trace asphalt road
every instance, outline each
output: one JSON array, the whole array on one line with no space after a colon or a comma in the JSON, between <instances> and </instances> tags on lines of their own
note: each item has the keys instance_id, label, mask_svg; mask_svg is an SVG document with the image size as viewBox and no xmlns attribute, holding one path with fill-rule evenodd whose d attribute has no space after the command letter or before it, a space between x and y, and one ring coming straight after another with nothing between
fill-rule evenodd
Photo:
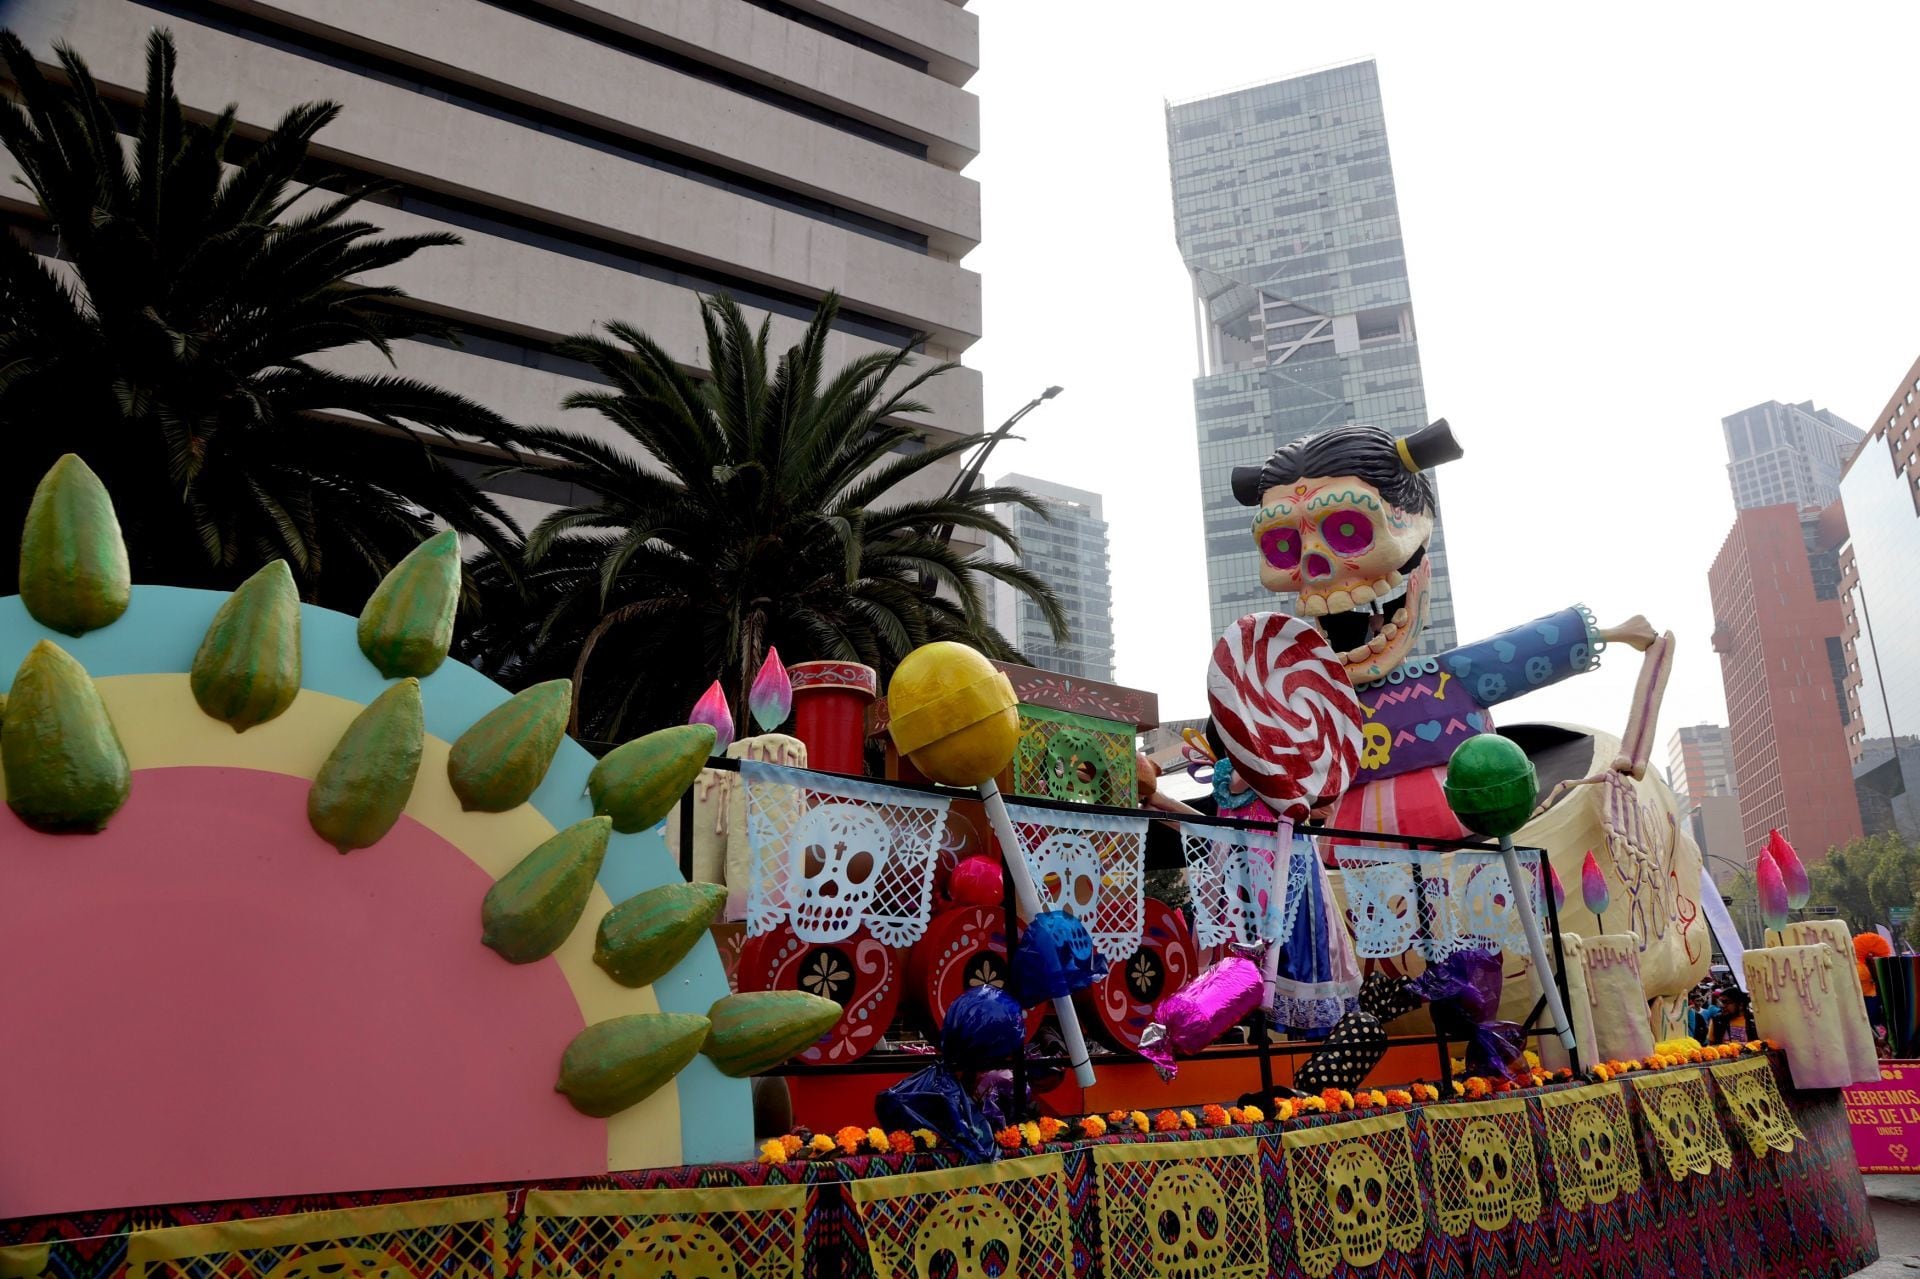
<instances>
[{"instance_id":1,"label":"asphalt road","mask_svg":"<svg viewBox=\"0 0 1920 1279\"><path fill-rule=\"evenodd\" d=\"M1920 1279L1920 1176L1865 1176L1882 1260L1857 1273L1867 1279Z\"/></svg>"}]
</instances>

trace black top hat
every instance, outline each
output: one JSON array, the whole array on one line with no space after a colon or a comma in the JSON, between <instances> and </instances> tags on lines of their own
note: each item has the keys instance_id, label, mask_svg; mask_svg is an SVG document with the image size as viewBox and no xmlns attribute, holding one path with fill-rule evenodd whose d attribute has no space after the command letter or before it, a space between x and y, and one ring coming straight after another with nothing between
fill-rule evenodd
<instances>
[{"instance_id":1,"label":"black top hat","mask_svg":"<svg viewBox=\"0 0 1920 1279\"><path fill-rule=\"evenodd\" d=\"M1449 423L1442 418L1402 439L1402 456L1410 471L1424 471L1441 464L1460 459L1465 453L1454 438Z\"/></svg>"}]
</instances>

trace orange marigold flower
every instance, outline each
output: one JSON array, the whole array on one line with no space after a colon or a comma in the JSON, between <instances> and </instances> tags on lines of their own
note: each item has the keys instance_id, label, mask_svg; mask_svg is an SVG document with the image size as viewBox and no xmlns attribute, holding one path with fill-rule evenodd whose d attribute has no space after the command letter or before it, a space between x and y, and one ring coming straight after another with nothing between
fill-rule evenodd
<instances>
[{"instance_id":1,"label":"orange marigold flower","mask_svg":"<svg viewBox=\"0 0 1920 1279\"><path fill-rule=\"evenodd\" d=\"M1178 1112L1179 1119L1182 1127L1189 1130L1198 1126L1198 1121L1191 1110L1183 1109Z\"/></svg>"},{"instance_id":2,"label":"orange marigold flower","mask_svg":"<svg viewBox=\"0 0 1920 1279\"><path fill-rule=\"evenodd\" d=\"M1328 1108L1324 1096L1312 1096L1300 1099L1294 1103L1297 1111L1301 1113L1324 1113Z\"/></svg>"},{"instance_id":3,"label":"orange marigold flower","mask_svg":"<svg viewBox=\"0 0 1920 1279\"><path fill-rule=\"evenodd\" d=\"M806 1144L796 1135L790 1133L780 1139L785 1155L790 1159L797 1155Z\"/></svg>"},{"instance_id":4,"label":"orange marigold flower","mask_svg":"<svg viewBox=\"0 0 1920 1279\"><path fill-rule=\"evenodd\" d=\"M1095 1139L1105 1136L1108 1130L1107 1121L1097 1115L1089 1115L1080 1121L1081 1129L1085 1136L1091 1139Z\"/></svg>"},{"instance_id":5,"label":"orange marigold flower","mask_svg":"<svg viewBox=\"0 0 1920 1279\"><path fill-rule=\"evenodd\" d=\"M1240 1108L1240 1122L1248 1124L1257 1124L1265 1121L1265 1116L1261 1109L1256 1106L1249 1105Z\"/></svg>"},{"instance_id":6,"label":"orange marigold flower","mask_svg":"<svg viewBox=\"0 0 1920 1279\"><path fill-rule=\"evenodd\" d=\"M1461 1081L1457 1079L1452 1082L1452 1089L1454 1096L1459 1097L1465 1095L1465 1088Z\"/></svg>"},{"instance_id":7,"label":"orange marigold flower","mask_svg":"<svg viewBox=\"0 0 1920 1279\"><path fill-rule=\"evenodd\" d=\"M835 1144L844 1153L848 1155L856 1154L867 1135L866 1130L857 1126L850 1125L839 1129L834 1135Z\"/></svg>"},{"instance_id":8,"label":"orange marigold flower","mask_svg":"<svg viewBox=\"0 0 1920 1279\"><path fill-rule=\"evenodd\" d=\"M890 1140L887 1133L882 1128L874 1127L867 1130L866 1137L868 1147L876 1153L887 1153L890 1149Z\"/></svg>"},{"instance_id":9,"label":"orange marigold flower","mask_svg":"<svg viewBox=\"0 0 1920 1279\"><path fill-rule=\"evenodd\" d=\"M1022 1123L1019 1127L1022 1137L1029 1146L1037 1147L1042 1144L1041 1132L1037 1123L1030 1121Z\"/></svg>"},{"instance_id":10,"label":"orange marigold flower","mask_svg":"<svg viewBox=\"0 0 1920 1279\"><path fill-rule=\"evenodd\" d=\"M1232 1122L1237 1122L1226 1109L1217 1104L1209 1104L1203 1108L1201 1114L1204 1121L1208 1126L1224 1126Z\"/></svg>"},{"instance_id":11,"label":"orange marigold flower","mask_svg":"<svg viewBox=\"0 0 1920 1279\"><path fill-rule=\"evenodd\" d=\"M913 1129L912 1136L922 1150L931 1150L937 1148L939 1144L939 1136L927 1128Z\"/></svg>"},{"instance_id":12,"label":"orange marigold flower","mask_svg":"<svg viewBox=\"0 0 1920 1279\"><path fill-rule=\"evenodd\" d=\"M1487 1097L1492 1090L1491 1086L1484 1077L1474 1076L1467 1080L1465 1086L1465 1095L1471 1099L1481 1099Z\"/></svg>"},{"instance_id":13,"label":"orange marigold flower","mask_svg":"<svg viewBox=\"0 0 1920 1279\"><path fill-rule=\"evenodd\" d=\"M1107 1113L1106 1119L1110 1126L1125 1126L1130 1122L1129 1111L1117 1109Z\"/></svg>"},{"instance_id":14,"label":"orange marigold flower","mask_svg":"<svg viewBox=\"0 0 1920 1279\"><path fill-rule=\"evenodd\" d=\"M1156 1131L1167 1132L1176 1130L1179 1126L1179 1117L1172 1110L1163 1110L1154 1116L1153 1126Z\"/></svg>"},{"instance_id":15,"label":"orange marigold flower","mask_svg":"<svg viewBox=\"0 0 1920 1279\"><path fill-rule=\"evenodd\" d=\"M1288 1122L1294 1117L1295 1109L1295 1100L1284 1098L1275 1098L1274 1103L1274 1121L1279 1122Z\"/></svg>"},{"instance_id":16,"label":"orange marigold flower","mask_svg":"<svg viewBox=\"0 0 1920 1279\"><path fill-rule=\"evenodd\" d=\"M1370 1092L1364 1090L1354 1095L1354 1108L1362 1110L1372 1108L1373 1104Z\"/></svg>"},{"instance_id":17,"label":"orange marigold flower","mask_svg":"<svg viewBox=\"0 0 1920 1279\"><path fill-rule=\"evenodd\" d=\"M1339 1092L1340 1101L1343 1107L1350 1108L1354 1105L1354 1098L1352 1093L1342 1088Z\"/></svg>"},{"instance_id":18,"label":"orange marigold flower","mask_svg":"<svg viewBox=\"0 0 1920 1279\"><path fill-rule=\"evenodd\" d=\"M1351 1095L1334 1088L1329 1088L1322 1091L1319 1095L1319 1099L1323 1102L1326 1109L1336 1111L1346 1106L1351 1106L1352 1102Z\"/></svg>"},{"instance_id":19,"label":"orange marigold flower","mask_svg":"<svg viewBox=\"0 0 1920 1279\"><path fill-rule=\"evenodd\" d=\"M1041 1116L1036 1122L1042 1139L1047 1142L1053 1141L1065 1131L1067 1126L1063 1121L1051 1116Z\"/></svg>"},{"instance_id":20,"label":"orange marigold flower","mask_svg":"<svg viewBox=\"0 0 1920 1279\"><path fill-rule=\"evenodd\" d=\"M773 1139L762 1144L758 1157L758 1162L764 1164L772 1164L784 1162L787 1157L784 1145L779 1139Z\"/></svg>"},{"instance_id":21,"label":"orange marigold flower","mask_svg":"<svg viewBox=\"0 0 1920 1279\"><path fill-rule=\"evenodd\" d=\"M1018 1150L1022 1143L1022 1135L1018 1127L1008 1127L998 1131L995 1135L995 1141L1001 1148L1011 1151Z\"/></svg>"},{"instance_id":22,"label":"orange marigold flower","mask_svg":"<svg viewBox=\"0 0 1920 1279\"><path fill-rule=\"evenodd\" d=\"M1126 1121L1139 1133L1144 1134L1150 1131L1151 1126L1148 1118L1144 1111L1136 1110L1127 1113Z\"/></svg>"},{"instance_id":23,"label":"orange marigold flower","mask_svg":"<svg viewBox=\"0 0 1920 1279\"><path fill-rule=\"evenodd\" d=\"M813 1136L807 1146L808 1153L816 1158L831 1154L836 1148L836 1143L833 1137L823 1133Z\"/></svg>"},{"instance_id":24,"label":"orange marigold flower","mask_svg":"<svg viewBox=\"0 0 1920 1279\"><path fill-rule=\"evenodd\" d=\"M914 1139L904 1131L896 1131L888 1135L889 1145L893 1153L905 1155L913 1153L915 1149Z\"/></svg>"},{"instance_id":25,"label":"orange marigold flower","mask_svg":"<svg viewBox=\"0 0 1920 1279\"><path fill-rule=\"evenodd\" d=\"M1373 1105L1377 1107L1383 1107L1387 1105L1387 1099L1386 1095L1382 1090L1376 1089L1371 1089L1368 1095Z\"/></svg>"},{"instance_id":26,"label":"orange marigold flower","mask_svg":"<svg viewBox=\"0 0 1920 1279\"><path fill-rule=\"evenodd\" d=\"M1411 1105L1413 1101L1410 1091L1398 1089L1386 1090L1384 1095L1387 1104L1398 1107Z\"/></svg>"},{"instance_id":27,"label":"orange marigold flower","mask_svg":"<svg viewBox=\"0 0 1920 1279\"><path fill-rule=\"evenodd\" d=\"M1606 1064L1596 1064L1591 1068L1590 1073L1595 1080L1601 1082L1608 1082L1613 1076L1613 1072Z\"/></svg>"}]
</instances>

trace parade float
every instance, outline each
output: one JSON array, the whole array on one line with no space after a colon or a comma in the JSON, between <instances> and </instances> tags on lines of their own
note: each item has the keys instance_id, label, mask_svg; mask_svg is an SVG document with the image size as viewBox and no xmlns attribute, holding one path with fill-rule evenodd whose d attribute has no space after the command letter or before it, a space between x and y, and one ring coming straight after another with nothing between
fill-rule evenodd
<instances>
[{"instance_id":1,"label":"parade float","mask_svg":"<svg viewBox=\"0 0 1920 1279\"><path fill-rule=\"evenodd\" d=\"M0 914L10 946L0 1019L12 1033L0 1103L0 1279L744 1279L1441 1275L1843 1276L1876 1256L1838 1088L1859 1079L1859 997L1826 930L1799 930L1746 957L1768 1041L1712 1050L1665 1035L1663 1005L1705 966L1697 856L1645 761L1672 641L1637 623L1606 632L1576 609L1436 658L1409 658L1425 616L1432 501L1420 471L1457 453L1442 426L1403 441L1350 427L1285 449L1243 482L1270 588L1295 595L1302 617L1256 613L1223 635L1207 671L1213 731L1196 744L1212 802L1168 801L1134 751L1156 711L1146 694L995 665L956 644L911 653L886 687L853 663L767 664L744 707L704 698L687 722L594 756L566 737L567 684L510 692L448 657L461 581L456 540L434 537L390 573L357 619L299 602L282 564L229 593L134 585L108 495L75 457L41 482L21 542L21 595L0 602L0 668L15 671L0 717ZM1610 640L1647 653L1626 734L1491 726L1509 694L1587 669ZM1176 873L1184 903L1146 891Z\"/></svg>"}]
</instances>

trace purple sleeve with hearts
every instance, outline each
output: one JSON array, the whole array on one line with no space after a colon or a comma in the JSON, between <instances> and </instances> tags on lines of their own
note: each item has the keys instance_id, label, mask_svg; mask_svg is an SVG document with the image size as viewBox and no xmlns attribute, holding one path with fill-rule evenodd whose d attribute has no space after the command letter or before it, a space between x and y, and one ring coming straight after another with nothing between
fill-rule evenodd
<instances>
[{"instance_id":1,"label":"purple sleeve with hearts","mask_svg":"<svg viewBox=\"0 0 1920 1279\"><path fill-rule=\"evenodd\" d=\"M1407 663L1387 679L1358 690L1366 714L1359 781L1374 781L1445 763L1462 740L1494 728L1488 708L1596 667L1600 647L1590 614L1579 605L1436 656Z\"/></svg>"}]
</instances>

